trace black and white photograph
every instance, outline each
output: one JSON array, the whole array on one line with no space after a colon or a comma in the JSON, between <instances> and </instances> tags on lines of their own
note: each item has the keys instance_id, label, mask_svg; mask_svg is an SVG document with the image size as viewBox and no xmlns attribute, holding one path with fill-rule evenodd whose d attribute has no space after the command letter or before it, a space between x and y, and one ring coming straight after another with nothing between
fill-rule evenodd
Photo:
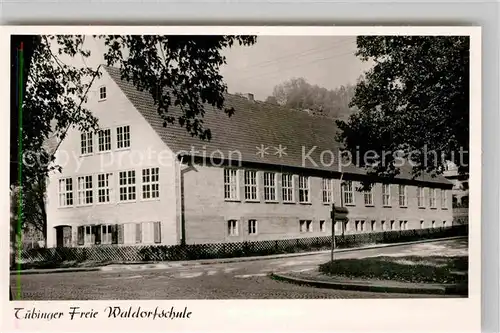
<instances>
[{"instance_id":1,"label":"black and white photograph","mask_svg":"<svg viewBox=\"0 0 500 333\"><path fill-rule=\"evenodd\" d=\"M444 33L365 33L290 34L266 33L210 33L106 34L104 29L71 33L10 34L10 276L9 291L11 303L38 301L100 301L362 299L468 299L472 288L470 265L480 266L479 256L472 256L470 230L479 228L480 216L469 209L469 183L474 204L479 206L479 175L470 165L481 147L472 143L471 120L480 109L472 106L471 66L471 34L449 30ZM106 318L129 316L157 317L155 310L101 307ZM14 319L54 318L40 306L15 307ZM190 315L187 308L169 308L160 315L183 318ZM65 311L65 316L79 316L78 310Z\"/></svg>"}]
</instances>

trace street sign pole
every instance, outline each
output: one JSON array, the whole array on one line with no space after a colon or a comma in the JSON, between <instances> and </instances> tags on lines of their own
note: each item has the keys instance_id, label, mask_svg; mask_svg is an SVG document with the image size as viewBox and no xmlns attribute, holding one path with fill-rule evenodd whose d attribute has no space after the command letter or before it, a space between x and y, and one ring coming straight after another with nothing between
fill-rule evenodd
<instances>
[{"instance_id":1,"label":"street sign pole","mask_svg":"<svg viewBox=\"0 0 500 333\"><path fill-rule=\"evenodd\" d=\"M335 204L332 204L331 218L332 220L332 231L331 250L331 260L333 263L334 258L335 240Z\"/></svg>"}]
</instances>

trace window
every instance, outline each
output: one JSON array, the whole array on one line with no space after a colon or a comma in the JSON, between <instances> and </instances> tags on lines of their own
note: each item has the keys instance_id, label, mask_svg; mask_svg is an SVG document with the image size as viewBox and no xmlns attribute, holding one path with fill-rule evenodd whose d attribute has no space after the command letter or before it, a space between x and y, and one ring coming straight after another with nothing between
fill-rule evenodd
<instances>
[{"instance_id":1,"label":"window","mask_svg":"<svg viewBox=\"0 0 500 333\"><path fill-rule=\"evenodd\" d=\"M319 228L320 232L326 232L326 225L325 220L320 220L319 223Z\"/></svg>"},{"instance_id":2,"label":"window","mask_svg":"<svg viewBox=\"0 0 500 333\"><path fill-rule=\"evenodd\" d=\"M93 202L93 191L92 176L90 175L88 176L84 176L78 177L78 205L91 205Z\"/></svg>"},{"instance_id":3,"label":"window","mask_svg":"<svg viewBox=\"0 0 500 333\"><path fill-rule=\"evenodd\" d=\"M364 198L365 206L373 206L373 185L370 189L370 190L364 192Z\"/></svg>"},{"instance_id":4,"label":"window","mask_svg":"<svg viewBox=\"0 0 500 333\"><path fill-rule=\"evenodd\" d=\"M248 221L248 233L251 235L256 235L257 233L257 220L256 220L253 219Z\"/></svg>"},{"instance_id":5,"label":"window","mask_svg":"<svg viewBox=\"0 0 500 333\"><path fill-rule=\"evenodd\" d=\"M311 220L301 220L299 221L300 231L301 233L310 232L312 232L313 231L312 222Z\"/></svg>"},{"instance_id":6,"label":"window","mask_svg":"<svg viewBox=\"0 0 500 333\"><path fill-rule=\"evenodd\" d=\"M419 187L418 186L417 191L418 207L425 207L425 192L423 187Z\"/></svg>"},{"instance_id":7,"label":"window","mask_svg":"<svg viewBox=\"0 0 500 333\"><path fill-rule=\"evenodd\" d=\"M92 229L95 228L92 226L85 226L85 230L84 243L86 245L95 244L95 234Z\"/></svg>"},{"instance_id":8,"label":"window","mask_svg":"<svg viewBox=\"0 0 500 333\"><path fill-rule=\"evenodd\" d=\"M231 236L238 236L238 221L236 220L228 220L227 226L228 228L228 235Z\"/></svg>"},{"instance_id":9,"label":"window","mask_svg":"<svg viewBox=\"0 0 500 333\"><path fill-rule=\"evenodd\" d=\"M282 192L283 202L294 202L294 190L293 175L289 174L282 174Z\"/></svg>"},{"instance_id":10,"label":"window","mask_svg":"<svg viewBox=\"0 0 500 333\"><path fill-rule=\"evenodd\" d=\"M430 205L431 208L436 208L436 201L437 189L429 189Z\"/></svg>"},{"instance_id":11,"label":"window","mask_svg":"<svg viewBox=\"0 0 500 333\"><path fill-rule=\"evenodd\" d=\"M441 191L441 207L444 209L446 209L448 205L447 200L447 191L443 189Z\"/></svg>"},{"instance_id":12,"label":"window","mask_svg":"<svg viewBox=\"0 0 500 333\"><path fill-rule=\"evenodd\" d=\"M421 220L420 223L420 229L424 229L425 225L424 224L424 220Z\"/></svg>"},{"instance_id":13,"label":"window","mask_svg":"<svg viewBox=\"0 0 500 333\"><path fill-rule=\"evenodd\" d=\"M381 227L383 231L386 231L387 229L387 225L385 221L381 221Z\"/></svg>"},{"instance_id":14,"label":"window","mask_svg":"<svg viewBox=\"0 0 500 333\"><path fill-rule=\"evenodd\" d=\"M395 222L396 221L392 220L390 222L390 230L394 230L395 226L394 227Z\"/></svg>"},{"instance_id":15,"label":"window","mask_svg":"<svg viewBox=\"0 0 500 333\"><path fill-rule=\"evenodd\" d=\"M91 132L85 132L81 133L81 155L93 154L93 133Z\"/></svg>"},{"instance_id":16,"label":"window","mask_svg":"<svg viewBox=\"0 0 500 333\"><path fill-rule=\"evenodd\" d=\"M400 221L400 230L403 230L404 228L404 221Z\"/></svg>"},{"instance_id":17,"label":"window","mask_svg":"<svg viewBox=\"0 0 500 333\"><path fill-rule=\"evenodd\" d=\"M150 199L159 198L159 168L149 168L142 170L142 199Z\"/></svg>"},{"instance_id":18,"label":"window","mask_svg":"<svg viewBox=\"0 0 500 333\"><path fill-rule=\"evenodd\" d=\"M344 200L344 204L347 205L354 205L354 196L353 185L352 181L347 181L342 185Z\"/></svg>"},{"instance_id":19,"label":"window","mask_svg":"<svg viewBox=\"0 0 500 333\"><path fill-rule=\"evenodd\" d=\"M227 200L238 200L239 195L238 194L238 187L237 170L235 169L224 169L224 198Z\"/></svg>"},{"instance_id":20,"label":"window","mask_svg":"<svg viewBox=\"0 0 500 333\"><path fill-rule=\"evenodd\" d=\"M245 200L253 201L257 201L258 199L257 192L258 194L257 187L257 172L255 171L246 170L244 173L245 195Z\"/></svg>"},{"instance_id":21,"label":"window","mask_svg":"<svg viewBox=\"0 0 500 333\"><path fill-rule=\"evenodd\" d=\"M103 129L105 130L100 130L98 133L98 150L99 152L110 151L111 149L111 129Z\"/></svg>"},{"instance_id":22,"label":"window","mask_svg":"<svg viewBox=\"0 0 500 333\"><path fill-rule=\"evenodd\" d=\"M373 220L371 222L371 229L372 231L376 231L376 222L377 221Z\"/></svg>"},{"instance_id":23,"label":"window","mask_svg":"<svg viewBox=\"0 0 500 333\"><path fill-rule=\"evenodd\" d=\"M112 182L109 181L112 180L112 173L106 173L104 174L98 174L98 203L109 203L111 195L110 196L110 191L112 187Z\"/></svg>"},{"instance_id":24,"label":"window","mask_svg":"<svg viewBox=\"0 0 500 333\"><path fill-rule=\"evenodd\" d=\"M407 207L407 186L405 185L399 185L399 206L402 207Z\"/></svg>"},{"instance_id":25,"label":"window","mask_svg":"<svg viewBox=\"0 0 500 333\"><path fill-rule=\"evenodd\" d=\"M125 126L117 127L117 149L128 148L130 147L130 126L126 125L128 126Z\"/></svg>"},{"instance_id":26,"label":"window","mask_svg":"<svg viewBox=\"0 0 500 333\"><path fill-rule=\"evenodd\" d=\"M446 227L446 221L443 221L443 228Z\"/></svg>"},{"instance_id":27,"label":"window","mask_svg":"<svg viewBox=\"0 0 500 333\"><path fill-rule=\"evenodd\" d=\"M101 231L101 244L112 244L112 226L110 225L100 225L102 226L97 226L102 228Z\"/></svg>"},{"instance_id":28,"label":"window","mask_svg":"<svg viewBox=\"0 0 500 333\"><path fill-rule=\"evenodd\" d=\"M73 187L72 178L62 178L64 179L59 179L59 206L61 207L72 206L73 204Z\"/></svg>"},{"instance_id":29,"label":"window","mask_svg":"<svg viewBox=\"0 0 500 333\"><path fill-rule=\"evenodd\" d=\"M277 194L276 177L276 173L270 172L265 172L264 175L264 197L265 201L276 201L277 199Z\"/></svg>"},{"instance_id":30,"label":"window","mask_svg":"<svg viewBox=\"0 0 500 333\"><path fill-rule=\"evenodd\" d=\"M131 170L129 171L123 171L119 173L119 183L120 201L132 201L136 200L136 189L135 170Z\"/></svg>"},{"instance_id":31,"label":"window","mask_svg":"<svg viewBox=\"0 0 500 333\"><path fill-rule=\"evenodd\" d=\"M137 228L136 223L125 223L123 226L123 231L124 243L127 244L135 244L137 240L137 238L136 234Z\"/></svg>"},{"instance_id":32,"label":"window","mask_svg":"<svg viewBox=\"0 0 500 333\"><path fill-rule=\"evenodd\" d=\"M308 203L310 202L309 189L309 177L305 176L299 176L299 202L302 203Z\"/></svg>"},{"instance_id":33,"label":"window","mask_svg":"<svg viewBox=\"0 0 500 333\"><path fill-rule=\"evenodd\" d=\"M390 188L390 184L382 184L382 196L383 206L391 206L391 197Z\"/></svg>"},{"instance_id":34,"label":"window","mask_svg":"<svg viewBox=\"0 0 500 333\"><path fill-rule=\"evenodd\" d=\"M323 203L332 203L333 201L333 179L329 179L323 178L322 181L322 185L323 193L322 195L323 199Z\"/></svg>"},{"instance_id":35,"label":"window","mask_svg":"<svg viewBox=\"0 0 500 333\"><path fill-rule=\"evenodd\" d=\"M99 100L105 100L107 96L106 86L101 86L99 89Z\"/></svg>"},{"instance_id":36,"label":"window","mask_svg":"<svg viewBox=\"0 0 500 333\"><path fill-rule=\"evenodd\" d=\"M143 222L142 224L141 222L142 236L142 243L149 244L154 242L154 226L153 222Z\"/></svg>"},{"instance_id":37,"label":"window","mask_svg":"<svg viewBox=\"0 0 500 333\"><path fill-rule=\"evenodd\" d=\"M435 228L435 221L432 221L432 228Z\"/></svg>"},{"instance_id":38,"label":"window","mask_svg":"<svg viewBox=\"0 0 500 333\"><path fill-rule=\"evenodd\" d=\"M356 232L360 232L365 231L365 221L363 220L359 220L355 221L355 230Z\"/></svg>"}]
</instances>

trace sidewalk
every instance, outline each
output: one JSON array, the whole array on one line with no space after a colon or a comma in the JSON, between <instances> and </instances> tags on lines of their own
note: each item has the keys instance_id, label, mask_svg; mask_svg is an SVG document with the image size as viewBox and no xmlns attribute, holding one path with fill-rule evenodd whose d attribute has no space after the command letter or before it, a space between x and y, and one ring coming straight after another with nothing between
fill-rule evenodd
<instances>
[{"instance_id":1,"label":"sidewalk","mask_svg":"<svg viewBox=\"0 0 500 333\"><path fill-rule=\"evenodd\" d=\"M188 261L152 262L119 262L95 263L95 266L45 269L11 270L10 275L44 274L54 273L77 272L102 271L129 270L163 269L170 268L206 265L225 263L247 262L249 261L266 260L295 257L315 255L330 253L330 250L323 250L321 251L294 253L274 255L265 256L243 257L216 259L209 259ZM422 240L418 241L397 243L369 245L355 248L337 249L335 253L367 250L371 249L382 248L441 241L465 238L464 236Z\"/></svg>"}]
</instances>

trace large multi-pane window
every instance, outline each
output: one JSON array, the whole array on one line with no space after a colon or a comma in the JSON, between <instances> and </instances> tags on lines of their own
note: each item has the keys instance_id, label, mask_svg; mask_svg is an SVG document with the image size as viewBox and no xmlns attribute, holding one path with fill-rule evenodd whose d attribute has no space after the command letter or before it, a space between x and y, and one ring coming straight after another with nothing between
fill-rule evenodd
<instances>
[{"instance_id":1,"label":"large multi-pane window","mask_svg":"<svg viewBox=\"0 0 500 333\"><path fill-rule=\"evenodd\" d=\"M224 169L224 198L227 200L237 200L239 199L238 190L238 185L237 170L235 169Z\"/></svg>"},{"instance_id":2,"label":"large multi-pane window","mask_svg":"<svg viewBox=\"0 0 500 333\"><path fill-rule=\"evenodd\" d=\"M112 173L104 173L102 174L98 174L98 203L110 203L112 184L113 184L112 179Z\"/></svg>"},{"instance_id":3,"label":"large multi-pane window","mask_svg":"<svg viewBox=\"0 0 500 333\"><path fill-rule=\"evenodd\" d=\"M402 207L407 207L407 186L405 185L399 185L399 206Z\"/></svg>"},{"instance_id":4,"label":"large multi-pane window","mask_svg":"<svg viewBox=\"0 0 500 333\"><path fill-rule=\"evenodd\" d=\"M309 177L305 176L299 176L299 202L304 203L309 203L310 201L310 194Z\"/></svg>"},{"instance_id":5,"label":"large multi-pane window","mask_svg":"<svg viewBox=\"0 0 500 333\"><path fill-rule=\"evenodd\" d=\"M294 190L293 175L291 174L282 174L282 194L283 202L294 202Z\"/></svg>"},{"instance_id":6,"label":"large multi-pane window","mask_svg":"<svg viewBox=\"0 0 500 333\"><path fill-rule=\"evenodd\" d=\"M117 127L116 131L117 135L117 149L126 148L130 147L130 126L126 125L128 126L123 126Z\"/></svg>"},{"instance_id":7,"label":"large multi-pane window","mask_svg":"<svg viewBox=\"0 0 500 333\"><path fill-rule=\"evenodd\" d=\"M90 175L86 176L82 176L78 177L78 205L89 205L93 203L93 190L92 177L93 176Z\"/></svg>"},{"instance_id":8,"label":"large multi-pane window","mask_svg":"<svg viewBox=\"0 0 500 333\"><path fill-rule=\"evenodd\" d=\"M323 192L322 193L323 203L332 203L333 201L333 179L322 178L322 188Z\"/></svg>"},{"instance_id":9,"label":"large multi-pane window","mask_svg":"<svg viewBox=\"0 0 500 333\"><path fill-rule=\"evenodd\" d=\"M59 179L59 205L60 207L71 206L73 205L73 185L72 178L62 178L64 179Z\"/></svg>"},{"instance_id":10,"label":"large multi-pane window","mask_svg":"<svg viewBox=\"0 0 500 333\"><path fill-rule=\"evenodd\" d=\"M142 199L152 199L159 198L159 168L148 168L142 170Z\"/></svg>"},{"instance_id":11,"label":"large multi-pane window","mask_svg":"<svg viewBox=\"0 0 500 333\"><path fill-rule=\"evenodd\" d=\"M245 170L244 175L245 200L254 201L258 200L257 176L257 172L252 170Z\"/></svg>"},{"instance_id":12,"label":"large multi-pane window","mask_svg":"<svg viewBox=\"0 0 500 333\"><path fill-rule=\"evenodd\" d=\"M265 172L264 175L264 197L265 201L276 201L277 199L277 190L276 177L276 173L270 172Z\"/></svg>"},{"instance_id":13,"label":"large multi-pane window","mask_svg":"<svg viewBox=\"0 0 500 333\"><path fill-rule=\"evenodd\" d=\"M443 208L447 208L447 191L443 189L441 191L441 207Z\"/></svg>"},{"instance_id":14,"label":"large multi-pane window","mask_svg":"<svg viewBox=\"0 0 500 333\"><path fill-rule=\"evenodd\" d=\"M81 135L81 153L82 155L91 154L93 153L93 133L91 132L82 132Z\"/></svg>"},{"instance_id":15,"label":"large multi-pane window","mask_svg":"<svg viewBox=\"0 0 500 333\"><path fill-rule=\"evenodd\" d=\"M418 186L417 191L418 207L425 207L425 191L423 187L419 187Z\"/></svg>"},{"instance_id":16,"label":"large multi-pane window","mask_svg":"<svg viewBox=\"0 0 500 333\"><path fill-rule=\"evenodd\" d=\"M382 198L383 206L391 206L391 197L390 188L390 184L382 184Z\"/></svg>"},{"instance_id":17,"label":"large multi-pane window","mask_svg":"<svg viewBox=\"0 0 500 333\"><path fill-rule=\"evenodd\" d=\"M128 171L123 171L119 173L119 188L120 198L119 196L120 201L132 201L136 200L136 183L135 170L130 170Z\"/></svg>"},{"instance_id":18,"label":"large multi-pane window","mask_svg":"<svg viewBox=\"0 0 500 333\"><path fill-rule=\"evenodd\" d=\"M433 188L429 188L429 199L430 207L432 208L436 208L436 203L437 189Z\"/></svg>"},{"instance_id":19,"label":"large multi-pane window","mask_svg":"<svg viewBox=\"0 0 500 333\"><path fill-rule=\"evenodd\" d=\"M373 184L370 189L364 192L364 200L365 206L373 206Z\"/></svg>"},{"instance_id":20,"label":"large multi-pane window","mask_svg":"<svg viewBox=\"0 0 500 333\"><path fill-rule=\"evenodd\" d=\"M345 181L342 186L344 200L344 204L349 205L353 205L355 204L354 197L354 191L353 182L351 181Z\"/></svg>"},{"instance_id":21,"label":"large multi-pane window","mask_svg":"<svg viewBox=\"0 0 500 333\"><path fill-rule=\"evenodd\" d=\"M111 129L103 129L98 132L98 150L99 152L110 151L111 149Z\"/></svg>"}]
</instances>

